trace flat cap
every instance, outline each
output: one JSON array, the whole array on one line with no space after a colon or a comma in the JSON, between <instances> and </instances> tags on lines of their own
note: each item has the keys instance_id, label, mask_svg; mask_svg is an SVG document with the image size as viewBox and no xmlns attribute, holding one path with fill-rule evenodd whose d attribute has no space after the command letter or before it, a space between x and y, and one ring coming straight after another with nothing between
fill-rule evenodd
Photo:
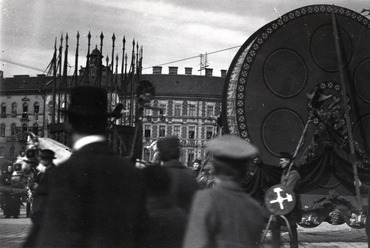
<instances>
[{"instance_id":1,"label":"flat cap","mask_svg":"<svg viewBox=\"0 0 370 248\"><path fill-rule=\"evenodd\" d=\"M258 152L257 148L250 143L246 141L235 135L224 135L213 139L206 143L206 147L213 155L213 156L225 159L238 160L242 160L253 157Z\"/></svg>"}]
</instances>

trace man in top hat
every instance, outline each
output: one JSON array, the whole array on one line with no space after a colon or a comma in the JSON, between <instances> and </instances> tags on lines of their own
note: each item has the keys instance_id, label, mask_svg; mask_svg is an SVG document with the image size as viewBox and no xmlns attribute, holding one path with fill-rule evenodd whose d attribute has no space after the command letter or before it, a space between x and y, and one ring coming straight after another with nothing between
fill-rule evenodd
<instances>
[{"instance_id":1,"label":"man in top hat","mask_svg":"<svg viewBox=\"0 0 370 248\"><path fill-rule=\"evenodd\" d=\"M213 247L258 247L264 224L264 222L268 215L258 202L243 190L241 186L241 182L245 175L250 162L258 150L248 142L234 135L224 135L209 141L206 146L209 151L213 156L213 169L215 177L215 187L203 190L196 193L192 206L184 243L184 248Z\"/></svg>"},{"instance_id":2,"label":"man in top hat","mask_svg":"<svg viewBox=\"0 0 370 248\"><path fill-rule=\"evenodd\" d=\"M283 171L280 183L285 186L285 188L295 193L296 195L296 204L293 210L285 216L288 219L291 231L290 247L294 248L298 248L298 241L297 224L301 219L299 208L299 197L297 197L297 193L299 189L299 185L301 178L297 167L293 163L293 157L290 153L286 152L281 152L280 155L279 164ZM275 222L274 220L271 224L272 237L273 247L280 248L280 231L282 223L285 223L281 218L277 216Z\"/></svg>"},{"instance_id":3,"label":"man in top hat","mask_svg":"<svg viewBox=\"0 0 370 248\"><path fill-rule=\"evenodd\" d=\"M49 185L49 194L46 213L41 229L39 237L36 242L36 247L135 247L140 231L141 222L145 216L145 203L143 189L134 167L130 166L114 153L107 143L105 135L108 120L107 105L107 93L103 88L89 87L75 87L71 93L69 107L66 112L66 127L73 144L73 153L67 161L57 166L49 175L48 181Z\"/></svg>"},{"instance_id":4,"label":"man in top hat","mask_svg":"<svg viewBox=\"0 0 370 248\"><path fill-rule=\"evenodd\" d=\"M52 160L56 158L53 150L47 149L39 150L38 157L39 163L36 168L36 171L33 177L33 182L28 185L32 193L32 204L31 215L32 227L23 246L26 247L34 247L38 235L41 227L47 206L48 188L48 176L51 171L56 167Z\"/></svg>"},{"instance_id":5,"label":"man in top hat","mask_svg":"<svg viewBox=\"0 0 370 248\"><path fill-rule=\"evenodd\" d=\"M176 205L182 209L188 214L190 210L190 208L194 194L199 188L196 177L191 169L185 166L179 161L180 155L180 148L179 139L174 136L170 136L163 138L159 139L157 143L158 151L158 155L159 159L163 165L168 171L170 175L171 179L170 193Z\"/></svg>"}]
</instances>

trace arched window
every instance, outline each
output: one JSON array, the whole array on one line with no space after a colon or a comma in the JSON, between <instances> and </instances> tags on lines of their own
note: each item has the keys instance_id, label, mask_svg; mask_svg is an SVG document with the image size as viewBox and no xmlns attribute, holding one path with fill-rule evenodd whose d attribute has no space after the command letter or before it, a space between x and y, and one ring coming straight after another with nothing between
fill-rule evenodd
<instances>
[{"instance_id":1,"label":"arched window","mask_svg":"<svg viewBox=\"0 0 370 248\"><path fill-rule=\"evenodd\" d=\"M4 138L5 134L5 125L6 124L2 123L0 125L0 136L3 136Z\"/></svg>"},{"instance_id":2,"label":"arched window","mask_svg":"<svg viewBox=\"0 0 370 248\"><path fill-rule=\"evenodd\" d=\"M38 135L38 123L37 122L33 124L33 128L32 132L36 135Z\"/></svg>"},{"instance_id":3,"label":"arched window","mask_svg":"<svg viewBox=\"0 0 370 248\"><path fill-rule=\"evenodd\" d=\"M4 101L1 105L1 115L2 117L6 116L6 104Z\"/></svg>"},{"instance_id":4,"label":"arched window","mask_svg":"<svg viewBox=\"0 0 370 248\"><path fill-rule=\"evenodd\" d=\"M17 104L18 103L14 102L13 101L11 109L11 114L14 115L12 116L17 115Z\"/></svg>"},{"instance_id":5,"label":"arched window","mask_svg":"<svg viewBox=\"0 0 370 248\"><path fill-rule=\"evenodd\" d=\"M28 103L24 102L26 103L23 103L22 107L23 105L22 118L23 119L27 119L28 117Z\"/></svg>"},{"instance_id":6,"label":"arched window","mask_svg":"<svg viewBox=\"0 0 370 248\"><path fill-rule=\"evenodd\" d=\"M39 109L40 107L38 102L35 102L34 105L34 113L37 114L39 113Z\"/></svg>"},{"instance_id":7,"label":"arched window","mask_svg":"<svg viewBox=\"0 0 370 248\"><path fill-rule=\"evenodd\" d=\"M15 123L12 123L11 126L11 135L16 135L17 133L17 128Z\"/></svg>"}]
</instances>

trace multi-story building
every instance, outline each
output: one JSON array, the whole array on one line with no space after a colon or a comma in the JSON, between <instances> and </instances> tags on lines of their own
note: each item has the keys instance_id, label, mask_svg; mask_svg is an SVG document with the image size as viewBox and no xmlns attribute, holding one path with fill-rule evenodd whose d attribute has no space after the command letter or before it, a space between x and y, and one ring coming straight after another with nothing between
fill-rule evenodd
<instances>
[{"instance_id":1,"label":"multi-story building","mask_svg":"<svg viewBox=\"0 0 370 248\"><path fill-rule=\"evenodd\" d=\"M204 146L206 141L218 133L216 121L221 111L221 97L226 70L221 71L221 77L213 77L211 68L206 69L206 76L192 75L192 68L185 68L185 74L178 74L178 67L169 67L169 74L162 74L162 67L153 67L153 74L143 74L140 79L151 81L156 88L156 96L150 104L152 108L144 109L144 115L142 120L143 134L143 160L150 160L153 155L151 150L147 148L151 143L161 137L172 135L178 136L181 141L181 148L182 152L181 161L187 164L191 163L195 158L202 158L205 154ZM52 114L52 86L53 78L42 75L31 77L27 75L19 75L9 78L3 78L1 72L0 83L0 102L1 106L0 127L0 156L4 157L9 160L14 160L18 154L26 150L27 132L31 131L41 136L48 136L48 126L51 122ZM63 97L60 102L56 101L55 104L59 104L63 108Z\"/></svg>"}]
</instances>

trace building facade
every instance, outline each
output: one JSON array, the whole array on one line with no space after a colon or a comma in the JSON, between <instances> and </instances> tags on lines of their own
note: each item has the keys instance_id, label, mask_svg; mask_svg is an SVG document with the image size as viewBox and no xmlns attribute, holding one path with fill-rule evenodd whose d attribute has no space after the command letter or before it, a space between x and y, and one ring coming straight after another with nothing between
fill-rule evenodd
<instances>
[{"instance_id":1,"label":"building facade","mask_svg":"<svg viewBox=\"0 0 370 248\"><path fill-rule=\"evenodd\" d=\"M194 159L205 157L205 143L220 132L217 119L221 112L221 98L226 70L221 71L221 77L214 77L211 69L207 69L205 76L192 75L192 68L185 68L185 74L178 74L178 67L169 67L169 74L162 74L162 67L153 67L153 74L142 74L140 79L151 81L155 87L156 95L149 108L145 108L142 120L143 142L142 159L149 160L153 157L153 151L148 147L159 138L171 135L179 137L181 144L181 162L190 165ZM0 78L0 102L1 106L0 127L0 156L12 161L21 153L25 152L27 143L27 133L30 131L41 136L49 137L48 125L51 123L53 103L63 108L64 98L59 96L55 102L52 101L53 90L52 85L53 78L42 75L35 77L30 77L26 75L18 75L10 78ZM63 123L63 116L55 116ZM129 109L129 100L124 108ZM121 121L118 123L126 123Z\"/></svg>"}]
</instances>

